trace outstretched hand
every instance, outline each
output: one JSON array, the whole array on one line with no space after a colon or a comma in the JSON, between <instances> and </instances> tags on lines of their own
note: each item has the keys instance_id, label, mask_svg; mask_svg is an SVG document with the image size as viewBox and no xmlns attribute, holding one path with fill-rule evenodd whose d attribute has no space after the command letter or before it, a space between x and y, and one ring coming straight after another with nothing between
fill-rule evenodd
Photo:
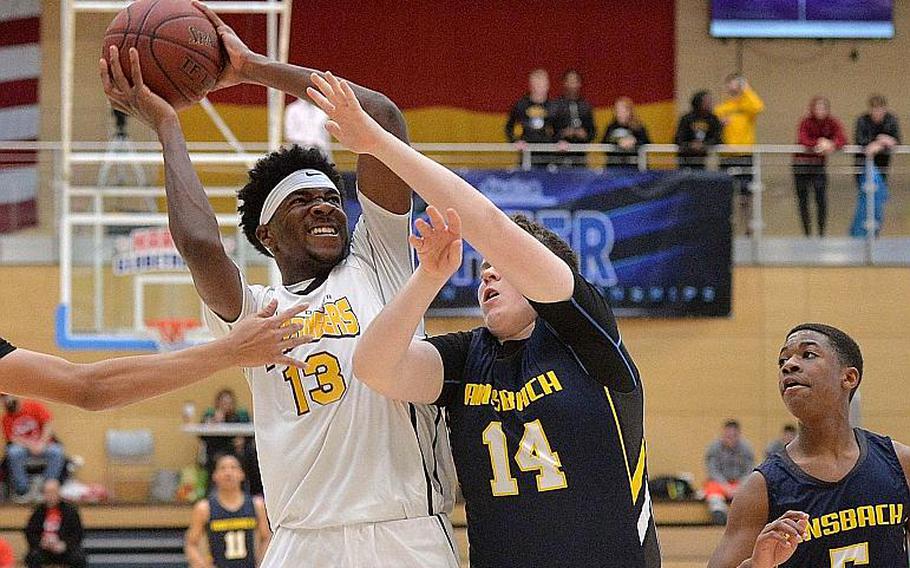
<instances>
[{"instance_id":1,"label":"outstretched hand","mask_svg":"<svg viewBox=\"0 0 910 568\"><path fill-rule=\"evenodd\" d=\"M430 206L426 210L430 223L419 218L415 223L416 228L419 235L409 235L409 241L416 251L420 262L418 271L443 282L447 281L460 266L462 262L462 245L461 220L457 212L452 208L447 209L445 219L436 207Z\"/></svg>"},{"instance_id":2,"label":"outstretched hand","mask_svg":"<svg viewBox=\"0 0 910 568\"><path fill-rule=\"evenodd\" d=\"M229 354L235 365L243 367L253 367L275 363L300 367L304 364L288 356L287 353L294 348L312 341L312 336L298 333L303 329L303 324L291 322L291 318L308 308L308 303L291 309L276 313L278 302L273 299L269 304L256 314L247 317L238 322L224 339L230 344Z\"/></svg>"},{"instance_id":3,"label":"outstretched hand","mask_svg":"<svg viewBox=\"0 0 910 568\"><path fill-rule=\"evenodd\" d=\"M212 90L218 90L249 81L244 72L247 64L258 56L239 37L233 29L222 21L220 17L206 5L197 0L193 0L193 5L205 15L213 24L228 57L224 64L224 68Z\"/></svg>"},{"instance_id":4,"label":"outstretched hand","mask_svg":"<svg viewBox=\"0 0 910 568\"><path fill-rule=\"evenodd\" d=\"M757 538L752 555L752 568L772 568L786 562L794 553L799 543L803 542L803 536L806 532L808 521L808 516L805 512L789 511L776 520L766 525Z\"/></svg>"},{"instance_id":5,"label":"outstretched hand","mask_svg":"<svg viewBox=\"0 0 910 568\"><path fill-rule=\"evenodd\" d=\"M177 115L173 106L152 91L144 84L139 59L138 51L134 48L129 48L129 58L131 66L131 74L132 84L126 77L121 67L119 49L115 46L111 46L109 53L110 64L103 57L99 61L99 71L106 95L114 108L138 119L156 131L169 119L176 119Z\"/></svg>"},{"instance_id":6,"label":"outstretched hand","mask_svg":"<svg viewBox=\"0 0 910 568\"><path fill-rule=\"evenodd\" d=\"M314 103L327 114L329 119L326 124L326 130L351 151L359 154L372 153L385 132L381 126L364 111L351 87L346 81L326 72L324 77L316 73L311 73L311 81L319 88L307 87L307 93Z\"/></svg>"}]
</instances>

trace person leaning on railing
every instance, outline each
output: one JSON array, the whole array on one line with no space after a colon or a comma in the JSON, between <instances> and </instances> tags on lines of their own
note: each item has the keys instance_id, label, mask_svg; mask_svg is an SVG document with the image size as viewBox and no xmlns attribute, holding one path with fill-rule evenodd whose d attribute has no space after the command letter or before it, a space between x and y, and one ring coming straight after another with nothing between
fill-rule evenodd
<instances>
[{"instance_id":1,"label":"person leaning on railing","mask_svg":"<svg viewBox=\"0 0 910 568\"><path fill-rule=\"evenodd\" d=\"M891 158L891 150L901 143L898 120L896 116L888 111L887 102L884 96L876 94L871 96L868 101L868 112L857 118L854 133L855 143L864 147L864 154L856 154L857 177L862 172L865 165L866 157L873 157L875 166L886 180Z\"/></svg>"},{"instance_id":2,"label":"person leaning on railing","mask_svg":"<svg viewBox=\"0 0 910 568\"><path fill-rule=\"evenodd\" d=\"M818 236L824 236L827 217L827 204L826 193L827 185L826 164L827 156L843 147L846 143L846 136L841 122L830 114L830 102L825 96L815 96L810 101L808 114L804 116L799 125L797 142L807 149L803 152L795 155L793 161L793 170L799 209L804 235L811 236L811 216L808 202L809 192L814 191L817 212Z\"/></svg>"},{"instance_id":3,"label":"person leaning on railing","mask_svg":"<svg viewBox=\"0 0 910 568\"><path fill-rule=\"evenodd\" d=\"M691 111L681 117L676 132L674 141L678 148L679 168L704 169L706 156L709 148L721 142L722 125L713 111L713 101L710 92L703 90L695 93L691 100Z\"/></svg>"},{"instance_id":4,"label":"person leaning on railing","mask_svg":"<svg viewBox=\"0 0 910 568\"><path fill-rule=\"evenodd\" d=\"M638 156L637 151L639 146L649 144L650 140L647 130L635 112L632 99L623 95L614 101L614 118L607 127L601 142L605 144L613 144L620 149L608 152L606 156L606 167L611 168L618 168L637 169Z\"/></svg>"}]
</instances>

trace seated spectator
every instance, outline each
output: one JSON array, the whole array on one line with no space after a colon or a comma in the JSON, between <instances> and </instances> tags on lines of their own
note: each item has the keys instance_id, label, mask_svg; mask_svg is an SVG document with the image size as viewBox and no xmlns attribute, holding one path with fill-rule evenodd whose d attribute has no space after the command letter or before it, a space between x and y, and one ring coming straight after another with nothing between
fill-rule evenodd
<instances>
[{"instance_id":1,"label":"seated spectator","mask_svg":"<svg viewBox=\"0 0 910 568\"><path fill-rule=\"evenodd\" d=\"M25 534L29 547L25 564L30 568L37 568L48 565L58 565L79 568L87 566L86 557L82 549L83 529L78 509L73 505L61 500L59 481L50 478L43 485L44 502L36 507L25 529Z\"/></svg>"},{"instance_id":2,"label":"seated spectator","mask_svg":"<svg viewBox=\"0 0 910 568\"><path fill-rule=\"evenodd\" d=\"M811 236L811 218L808 201L810 191L814 192L817 214L818 236L824 236L826 226L827 212L826 190L827 186L826 163L827 156L843 147L846 143L846 137L841 122L830 115L830 102L825 96L814 96L809 103L809 112L799 123L797 143L807 148L805 152L795 155L793 161L793 169L800 216L805 237Z\"/></svg>"},{"instance_id":3,"label":"seated spectator","mask_svg":"<svg viewBox=\"0 0 910 568\"><path fill-rule=\"evenodd\" d=\"M739 423L735 420L728 420L723 427L722 435L708 447L705 456L708 478L704 487L705 498L715 524L722 525L726 524L728 503L734 496L738 486L754 469L754 453L750 444L742 437Z\"/></svg>"},{"instance_id":4,"label":"seated spectator","mask_svg":"<svg viewBox=\"0 0 910 568\"><path fill-rule=\"evenodd\" d=\"M2 420L3 430L7 441L6 456L12 500L22 503L31 501L33 496L29 494L29 482L27 472L27 461L30 456L42 458L47 462L43 476L47 479L62 480L66 459L62 446L54 440L53 431L52 414L42 403L32 400L21 400L17 397L5 394L1 396L6 411Z\"/></svg>"},{"instance_id":5,"label":"seated spectator","mask_svg":"<svg viewBox=\"0 0 910 568\"><path fill-rule=\"evenodd\" d=\"M4 539L0 537L0 568L14 568L16 565L16 561L13 549L9 543Z\"/></svg>"},{"instance_id":6,"label":"seated spectator","mask_svg":"<svg viewBox=\"0 0 910 568\"><path fill-rule=\"evenodd\" d=\"M675 142L678 146L679 168L704 169L706 156L710 147L719 144L721 140L722 125L713 112L713 102L710 94L706 91L699 91L691 98L691 111L681 118L675 134Z\"/></svg>"},{"instance_id":7,"label":"seated spectator","mask_svg":"<svg viewBox=\"0 0 910 568\"><path fill-rule=\"evenodd\" d=\"M770 457L785 450L786 446L796 437L797 430L795 425L791 424L786 424L783 428L780 437L769 444L766 449L766 458Z\"/></svg>"},{"instance_id":8,"label":"seated spectator","mask_svg":"<svg viewBox=\"0 0 910 568\"><path fill-rule=\"evenodd\" d=\"M563 95L555 102L554 119L554 126L560 144L586 144L591 142L597 133L591 105L581 97L582 78L578 71L570 69L563 74ZM560 155L559 164L568 167L587 167L587 157L585 152L565 152Z\"/></svg>"},{"instance_id":9,"label":"seated spectator","mask_svg":"<svg viewBox=\"0 0 910 568\"><path fill-rule=\"evenodd\" d=\"M603 136L602 143L617 145L619 149L607 153L605 165L609 168L638 168L638 158L637 151L639 146L651 143L646 129L635 113L632 99L628 97L619 97L614 104L614 116Z\"/></svg>"},{"instance_id":10,"label":"seated spectator","mask_svg":"<svg viewBox=\"0 0 910 568\"><path fill-rule=\"evenodd\" d=\"M554 122L554 103L548 99L549 85L549 78L547 72L542 69L536 69L529 74L529 92L517 101L511 110L505 126L505 134L508 141L515 144L519 151L524 152L528 147L528 143L556 143L556 136ZM549 167L554 161L554 156L552 152L535 152L531 157L531 167ZM514 132L517 125L520 132Z\"/></svg>"},{"instance_id":11,"label":"seated spectator","mask_svg":"<svg viewBox=\"0 0 910 568\"><path fill-rule=\"evenodd\" d=\"M891 155L891 149L901 143L898 120L896 116L889 112L886 100L884 96L876 94L871 96L868 101L869 111L857 119L855 127L855 143L864 147L864 155L857 155L856 160L858 174L862 172L866 156L874 158L874 163L883 177L887 178Z\"/></svg>"}]
</instances>

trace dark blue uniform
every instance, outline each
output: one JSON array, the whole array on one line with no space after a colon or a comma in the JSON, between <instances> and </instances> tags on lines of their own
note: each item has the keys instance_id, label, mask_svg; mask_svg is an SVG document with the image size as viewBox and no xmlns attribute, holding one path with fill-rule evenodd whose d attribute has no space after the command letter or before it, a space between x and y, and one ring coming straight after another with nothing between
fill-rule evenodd
<instances>
[{"instance_id":1,"label":"dark blue uniform","mask_svg":"<svg viewBox=\"0 0 910 568\"><path fill-rule=\"evenodd\" d=\"M445 373L444 389L437 403L447 408L453 454L466 504L471 565L475 568L584 567L614 566L654 568L660 565L659 549L647 485L646 448L643 433L643 394L638 372L621 341L613 314L603 297L577 273L573 298L562 303L532 304L539 316L529 339L501 344L486 328L429 338L443 358Z\"/></svg>"},{"instance_id":2,"label":"dark blue uniform","mask_svg":"<svg viewBox=\"0 0 910 568\"><path fill-rule=\"evenodd\" d=\"M237 511L230 511L223 507L217 498L217 493L213 492L208 498L210 509L210 519L208 525L208 537L210 551L216 567L223 568L255 568L255 534L258 524L257 518L253 501L250 495L246 494L243 504Z\"/></svg>"},{"instance_id":3,"label":"dark blue uniform","mask_svg":"<svg viewBox=\"0 0 910 568\"><path fill-rule=\"evenodd\" d=\"M15 346L14 346L1 337L0 338L0 358L4 357L15 350Z\"/></svg>"},{"instance_id":4,"label":"dark blue uniform","mask_svg":"<svg viewBox=\"0 0 910 568\"><path fill-rule=\"evenodd\" d=\"M784 567L840 568L867 565L878 568L908 567L907 536L906 527L910 510L910 494L904 473L890 438L860 429L854 430L861 454L854 468L839 482L826 482L813 477L797 466L784 451L771 456L757 468L766 480L769 503L769 522L792 510L802 511L810 515L807 537Z\"/></svg>"}]
</instances>

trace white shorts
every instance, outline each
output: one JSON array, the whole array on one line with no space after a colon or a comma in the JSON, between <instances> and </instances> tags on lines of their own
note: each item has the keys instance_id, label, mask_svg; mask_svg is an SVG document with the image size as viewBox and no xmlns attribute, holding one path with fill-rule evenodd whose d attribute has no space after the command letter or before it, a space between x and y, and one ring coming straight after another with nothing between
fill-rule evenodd
<instances>
[{"instance_id":1,"label":"white shorts","mask_svg":"<svg viewBox=\"0 0 910 568\"><path fill-rule=\"evenodd\" d=\"M435 516L382 522L350 525L314 530L279 528L273 535L260 568L459 568L459 561L451 525L446 515L440 514Z\"/></svg>"}]
</instances>

